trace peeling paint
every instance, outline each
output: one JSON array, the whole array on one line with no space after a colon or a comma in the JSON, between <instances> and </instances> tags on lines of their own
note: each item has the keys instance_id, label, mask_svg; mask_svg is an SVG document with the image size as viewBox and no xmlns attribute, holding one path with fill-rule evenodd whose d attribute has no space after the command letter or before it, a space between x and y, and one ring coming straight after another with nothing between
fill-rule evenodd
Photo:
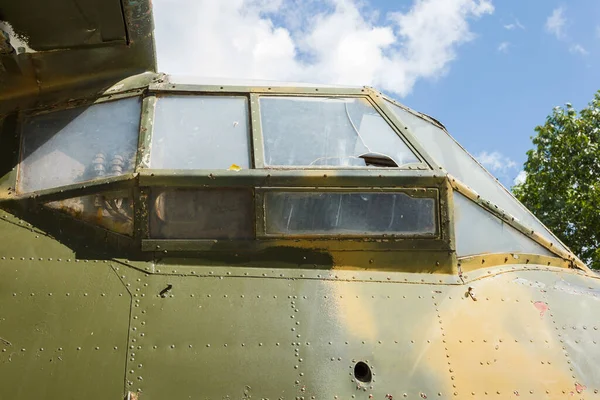
<instances>
[{"instance_id":1,"label":"peeling paint","mask_svg":"<svg viewBox=\"0 0 600 400\"><path fill-rule=\"evenodd\" d=\"M19 53L36 53L36 51L31 48L28 43L28 38L17 34L14 30L10 23L4 21L0 21L0 31L5 32L8 36L9 41L13 48Z\"/></svg>"},{"instance_id":2,"label":"peeling paint","mask_svg":"<svg viewBox=\"0 0 600 400\"><path fill-rule=\"evenodd\" d=\"M523 278L517 278L512 281L512 282L518 284L530 287L536 287L534 288L544 289L546 288L546 284L536 281L531 281L527 279Z\"/></svg>"},{"instance_id":3,"label":"peeling paint","mask_svg":"<svg viewBox=\"0 0 600 400\"><path fill-rule=\"evenodd\" d=\"M571 284L562 280L557 281L553 287L556 290L565 292L570 294L577 295L583 295L592 297L600 300L600 290Z\"/></svg>"}]
</instances>

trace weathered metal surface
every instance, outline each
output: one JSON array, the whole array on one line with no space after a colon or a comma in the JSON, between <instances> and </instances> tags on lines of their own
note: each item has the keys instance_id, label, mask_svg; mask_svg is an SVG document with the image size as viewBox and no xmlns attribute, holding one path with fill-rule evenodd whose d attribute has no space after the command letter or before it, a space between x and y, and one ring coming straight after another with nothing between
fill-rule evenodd
<instances>
[{"instance_id":1,"label":"weathered metal surface","mask_svg":"<svg viewBox=\"0 0 600 400\"><path fill-rule=\"evenodd\" d=\"M45 384L25 391L17 379L2 388L2 395L20 399L57 393L79 387L96 388L90 398L118 398L128 390L141 390L140 398L192 397L219 398L249 395L262 398L387 398L480 398L515 398L519 396L560 398L564 395L589 399L600 386L600 378L593 367L600 356L596 350L598 317L595 305L600 297L599 280L572 272L538 265L517 265L476 270L460 276L376 271L291 268L267 268L203 264L187 257L184 263L138 263L77 259L73 252L17 218L3 215L0 225L2 243L0 328L3 352L3 376L22 376L24 371ZM353 368L359 360L368 364L373 374L371 382L357 382ZM38 321L46 321L44 329L39 329Z\"/></svg>"},{"instance_id":2,"label":"weathered metal surface","mask_svg":"<svg viewBox=\"0 0 600 400\"><path fill-rule=\"evenodd\" d=\"M80 98L97 95L128 76L146 71L154 71L156 67L154 47L151 5L149 1L111 1L99 8L96 0L83 0L77 4L66 1L52 2L51 6L36 0L28 0L21 2L11 2L3 12L6 22L13 24L19 38L40 51L0 54L0 115L18 107L22 109L59 103L69 98ZM50 20L43 23L39 22L41 18ZM71 96L65 96L64 91L68 91Z\"/></svg>"},{"instance_id":3,"label":"weathered metal surface","mask_svg":"<svg viewBox=\"0 0 600 400\"><path fill-rule=\"evenodd\" d=\"M0 365L1 382L0 397L16 399L37 398L62 398L72 393L91 393L98 398L120 398L122 394L130 308L130 294L109 264L76 259L70 250L36 231L27 229L21 221L2 218L0 222L0 239L2 246L0 253Z\"/></svg>"},{"instance_id":4,"label":"weathered metal surface","mask_svg":"<svg viewBox=\"0 0 600 400\"><path fill-rule=\"evenodd\" d=\"M168 398L312 400L434 398L598 398L600 389L599 310L600 280L569 252L563 251L447 174L418 142L414 133L385 104L388 99L372 88L204 83L152 73L134 74L154 67L150 2L123 1L127 46L112 45L97 47L97 35L82 48L45 53L1 54L0 80L0 389L0 398L20 399L73 397L73 393L92 399L164 399ZM419 158L420 164L400 169L353 169L265 168L258 98L262 95L364 97ZM133 96L143 96L135 171L121 177L95 180L16 196L20 121L27 116ZM261 200L264 190L309 191L413 191L434 194L438 200L436 237L345 236L313 237L269 237L264 230L265 205ZM185 92L188 96L236 94L249 97L253 168L225 170L149 170L156 97ZM166 188L248 188L254 194L255 234L250 240L150 239L151 190ZM557 256L513 253L486 254L457 258L453 190L458 191L553 253ZM125 189L133 192L133 233L130 237L42 206L46 202ZM440 123L424 115L427 120L445 130Z\"/></svg>"}]
</instances>

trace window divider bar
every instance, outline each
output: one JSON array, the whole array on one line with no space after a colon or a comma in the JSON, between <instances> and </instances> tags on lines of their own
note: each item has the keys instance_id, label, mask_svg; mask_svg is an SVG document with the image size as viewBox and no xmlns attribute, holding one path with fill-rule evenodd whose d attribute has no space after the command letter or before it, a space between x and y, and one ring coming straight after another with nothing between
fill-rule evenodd
<instances>
[{"instance_id":1,"label":"window divider bar","mask_svg":"<svg viewBox=\"0 0 600 400\"><path fill-rule=\"evenodd\" d=\"M259 94L251 93L250 96L250 102L249 107L250 111L249 118L250 116L251 135L252 147L251 145L254 164L254 169L265 168L264 151L264 139L262 133L261 120Z\"/></svg>"},{"instance_id":2,"label":"window divider bar","mask_svg":"<svg viewBox=\"0 0 600 400\"><path fill-rule=\"evenodd\" d=\"M150 168L150 163L152 140L155 112L157 97L153 94L144 97L142 101L142 106L138 144L138 149L135 170L136 172L143 168Z\"/></svg>"},{"instance_id":3,"label":"window divider bar","mask_svg":"<svg viewBox=\"0 0 600 400\"><path fill-rule=\"evenodd\" d=\"M389 108L385 103L386 102L379 93L371 89L370 94L371 98L379 112L388 120L395 129L400 134L410 147L415 150L418 155L434 170L438 171L442 171L442 167L436 163L436 162L427 152L417 139L416 133L411 131L410 127L398 118Z\"/></svg>"}]
</instances>

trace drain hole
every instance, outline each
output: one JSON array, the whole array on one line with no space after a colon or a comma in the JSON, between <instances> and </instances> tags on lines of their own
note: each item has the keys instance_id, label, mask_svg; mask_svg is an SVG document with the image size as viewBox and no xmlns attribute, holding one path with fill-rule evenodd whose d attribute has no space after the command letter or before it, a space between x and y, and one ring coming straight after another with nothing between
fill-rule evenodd
<instances>
[{"instance_id":1,"label":"drain hole","mask_svg":"<svg viewBox=\"0 0 600 400\"><path fill-rule=\"evenodd\" d=\"M357 380L361 382L367 383L371 382L372 378L372 373L370 367L364 362L360 361L355 365L354 370L354 375Z\"/></svg>"}]
</instances>

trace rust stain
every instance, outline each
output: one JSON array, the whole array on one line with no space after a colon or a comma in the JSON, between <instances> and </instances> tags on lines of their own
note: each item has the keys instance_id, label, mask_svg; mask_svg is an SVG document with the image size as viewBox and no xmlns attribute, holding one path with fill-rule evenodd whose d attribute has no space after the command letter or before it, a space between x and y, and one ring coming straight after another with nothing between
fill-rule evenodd
<instances>
[{"instance_id":1,"label":"rust stain","mask_svg":"<svg viewBox=\"0 0 600 400\"><path fill-rule=\"evenodd\" d=\"M548 311L549 307L547 303L545 302L540 301L536 301L535 303L534 301L534 306L540 313L540 317L543 317L546 311Z\"/></svg>"}]
</instances>

